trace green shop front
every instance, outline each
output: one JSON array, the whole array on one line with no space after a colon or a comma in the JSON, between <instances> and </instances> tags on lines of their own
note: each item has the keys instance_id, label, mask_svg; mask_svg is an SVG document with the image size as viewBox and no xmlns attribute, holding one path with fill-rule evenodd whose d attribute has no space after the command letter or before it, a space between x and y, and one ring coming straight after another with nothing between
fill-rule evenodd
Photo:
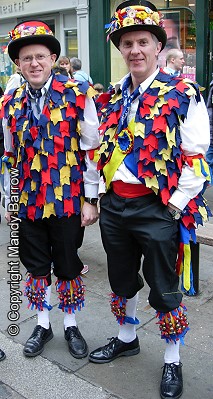
<instances>
[{"instance_id":1,"label":"green shop front","mask_svg":"<svg viewBox=\"0 0 213 399\"><path fill-rule=\"evenodd\" d=\"M212 78L212 48L213 10L213 4L207 0L157 0L152 1L164 16L167 39L167 48L160 53L159 62L159 66L164 66L166 53L169 48L181 48L184 54L185 64L183 70L183 76L195 79L205 88L204 95L207 96L209 84ZM116 8L122 2L118 0L90 0L90 33L90 74L96 78L96 82L102 82L106 89L109 83L119 80L126 72L126 67L123 62L119 52L110 42L106 43L106 29L103 28L109 21Z\"/></svg>"}]
</instances>

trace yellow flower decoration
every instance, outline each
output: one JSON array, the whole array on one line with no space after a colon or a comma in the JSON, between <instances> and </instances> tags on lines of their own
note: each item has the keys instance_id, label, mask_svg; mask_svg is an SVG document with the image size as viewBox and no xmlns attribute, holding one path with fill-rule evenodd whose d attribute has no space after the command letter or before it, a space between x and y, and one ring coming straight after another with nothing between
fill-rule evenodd
<instances>
[{"instance_id":1,"label":"yellow flower decoration","mask_svg":"<svg viewBox=\"0 0 213 399\"><path fill-rule=\"evenodd\" d=\"M125 18L123 21L123 26L129 26L134 25L134 19L132 18Z\"/></svg>"},{"instance_id":2,"label":"yellow flower decoration","mask_svg":"<svg viewBox=\"0 0 213 399\"><path fill-rule=\"evenodd\" d=\"M143 20L148 17L148 15L145 11L141 11L136 13L136 17L142 20Z\"/></svg>"},{"instance_id":3,"label":"yellow flower decoration","mask_svg":"<svg viewBox=\"0 0 213 399\"><path fill-rule=\"evenodd\" d=\"M158 12L154 12L152 15L152 20L158 25L159 25L160 19Z\"/></svg>"},{"instance_id":4,"label":"yellow flower decoration","mask_svg":"<svg viewBox=\"0 0 213 399\"><path fill-rule=\"evenodd\" d=\"M18 29L15 29L13 32L14 37L16 38L20 38L21 36L20 31L19 33Z\"/></svg>"},{"instance_id":5,"label":"yellow flower decoration","mask_svg":"<svg viewBox=\"0 0 213 399\"><path fill-rule=\"evenodd\" d=\"M47 33L44 27L40 26L41 27L37 27L36 31L36 35L39 34L37 35L42 34L47 34ZM50 30L51 33L49 34L53 34L52 33Z\"/></svg>"}]
</instances>

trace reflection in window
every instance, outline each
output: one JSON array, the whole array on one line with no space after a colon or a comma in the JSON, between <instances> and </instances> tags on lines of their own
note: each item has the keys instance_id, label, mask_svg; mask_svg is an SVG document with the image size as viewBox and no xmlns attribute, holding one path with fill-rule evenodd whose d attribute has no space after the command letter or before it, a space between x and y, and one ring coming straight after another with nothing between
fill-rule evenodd
<instances>
[{"instance_id":1,"label":"reflection in window","mask_svg":"<svg viewBox=\"0 0 213 399\"><path fill-rule=\"evenodd\" d=\"M167 34L167 44L165 48L159 55L159 65L163 67L165 66L165 62L166 56L167 51L172 48L179 48L183 51L185 62L182 72L182 76L190 78L193 80L195 79L196 69L196 33L195 18L193 13L190 9L180 7L179 9L167 9L161 10L164 16L165 29Z\"/></svg>"},{"instance_id":2,"label":"reflection in window","mask_svg":"<svg viewBox=\"0 0 213 399\"><path fill-rule=\"evenodd\" d=\"M4 37L0 38L0 85L3 90L5 90L6 86L6 84L9 78L14 71L13 70L14 65L12 61L10 59L7 51L8 39L9 38L2 38Z\"/></svg>"},{"instance_id":3,"label":"reflection in window","mask_svg":"<svg viewBox=\"0 0 213 399\"><path fill-rule=\"evenodd\" d=\"M78 57L78 53L77 36L77 29L71 29L73 30L69 30L65 31L65 44L66 54L69 58L74 57Z\"/></svg>"}]
</instances>

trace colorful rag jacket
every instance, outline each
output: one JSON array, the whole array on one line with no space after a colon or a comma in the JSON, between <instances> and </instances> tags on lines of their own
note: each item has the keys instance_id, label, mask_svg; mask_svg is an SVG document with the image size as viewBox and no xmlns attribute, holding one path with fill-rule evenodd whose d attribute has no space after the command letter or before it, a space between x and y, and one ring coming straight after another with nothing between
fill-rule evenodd
<instances>
[{"instance_id":1,"label":"colorful rag jacket","mask_svg":"<svg viewBox=\"0 0 213 399\"><path fill-rule=\"evenodd\" d=\"M114 87L110 86L109 91L98 98L101 103L102 121L100 128L102 138L100 148L98 167L103 173L108 190L115 172L123 161L128 165L128 157L130 160L129 164L134 163L137 178L161 198L163 204L167 205L172 194L176 190L183 166L186 162L193 167L197 176L206 176L206 185L210 177L208 166L202 154L192 157L186 157L181 150L180 122L186 118L191 96L195 96L197 102L200 102L200 92L197 84L185 79L174 78L160 70L152 83L139 98L139 103L134 122L130 122L127 127L117 133L117 126L122 113L123 103L121 91L116 92ZM201 192L190 201L182 213L181 224L181 242L177 267L178 274L182 274L184 262L188 265L187 277L186 290L190 289L189 279L190 258L186 250L184 260L184 245L189 246L190 237L195 241L195 229L197 225L202 224L211 214L210 210L203 197Z\"/></svg>"},{"instance_id":2,"label":"colorful rag jacket","mask_svg":"<svg viewBox=\"0 0 213 399\"><path fill-rule=\"evenodd\" d=\"M85 96L93 97L93 90L87 82L77 83L59 74L54 76L45 99L44 106L39 121L34 118L25 83L13 93L6 94L2 100L1 116L7 119L9 129L12 135L12 143L15 151L11 154L6 154L2 161L17 168L19 173L19 189L20 193L19 210L18 218L28 218L32 220L48 217L55 215L59 217L80 213L82 197L84 193L84 189L82 176L85 169L84 152L79 150L80 132L79 120L84 120Z\"/></svg>"}]
</instances>

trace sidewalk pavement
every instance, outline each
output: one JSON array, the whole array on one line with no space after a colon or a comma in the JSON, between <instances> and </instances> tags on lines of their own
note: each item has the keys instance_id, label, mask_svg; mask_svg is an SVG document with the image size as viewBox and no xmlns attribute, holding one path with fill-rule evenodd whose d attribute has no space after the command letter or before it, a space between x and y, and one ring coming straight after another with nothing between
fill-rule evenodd
<instances>
[{"instance_id":1,"label":"sidewalk pavement","mask_svg":"<svg viewBox=\"0 0 213 399\"><path fill-rule=\"evenodd\" d=\"M10 230L3 218L0 227L0 298L1 308L0 331L0 348L6 352L6 359L0 363L0 399L36 399L42 397L49 399L67 398L88 399L159 399L159 385L161 380L165 343L160 338L154 310L147 307L148 287L146 286L140 293L137 317L141 320L136 332L140 340L141 352L137 356L127 357L121 357L110 363L104 364L94 364L89 362L88 358L77 360L70 355L63 333L63 314L57 307L57 296L53 288L52 301L53 309L50 316L54 335L54 339L47 343L42 354L35 358L25 358L22 353L24 343L31 333L36 323L35 312L27 309L25 298L21 297L23 302L20 309L20 318L16 323L20 329L19 334L13 337L8 334L7 329L10 323L6 315L10 310L10 276L7 271L10 267L8 263L8 243L10 239ZM213 399L213 320L213 269L212 265L213 253L213 247L201 246L200 253L200 288L199 295L192 297L184 296L184 302L188 309L188 316L191 329L185 339L185 345L181 347L181 360L183 364L184 388L182 399ZM110 289L107 277L106 258L101 242L98 223L86 229L84 243L79 253L83 262L89 265L89 271L84 278L86 286L86 299L85 308L76 315L78 325L89 346L90 351L106 343L108 338L117 335L118 328L114 316L110 313L109 298ZM205 196L213 210L213 187L208 189ZM20 270L24 281L25 275L25 269L21 265ZM23 290L23 282L20 282L20 290Z\"/></svg>"}]
</instances>

